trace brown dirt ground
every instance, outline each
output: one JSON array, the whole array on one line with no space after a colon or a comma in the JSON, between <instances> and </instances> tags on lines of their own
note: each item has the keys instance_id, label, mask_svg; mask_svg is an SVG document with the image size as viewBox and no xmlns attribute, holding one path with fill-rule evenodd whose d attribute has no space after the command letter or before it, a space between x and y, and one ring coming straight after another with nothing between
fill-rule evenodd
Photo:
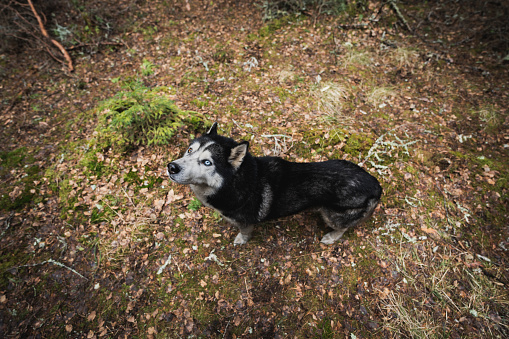
<instances>
[{"instance_id":1,"label":"brown dirt ground","mask_svg":"<svg viewBox=\"0 0 509 339\"><path fill-rule=\"evenodd\" d=\"M264 23L262 9L249 1L121 1L106 8L94 1L85 9L70 7L57 21L65 26L75 22L86 44L70 49L76 70L71 73L36 47L26 47L25 53L1 53L0 164L2 202L10 205L0 210L0 333L4 338L105 337L328 338L343 337L505 337L509 336L508 305L509 264L508 191L508 71L507 6L502 2L449 1L397 2L414 32L407 32L389 6L372 1L362 18L354 11L333 18L312 9L302 17ZM292 160L309 161L337 157L364 164L382 183L385 198L371 221L346 235L336 246L323 246L317 241L327 230L313 211L258 226L254 239L242 248L232 246L236 231L207 208L190 209L193 196L189 189L169 183L164 174L166 162L179 156L193 135L204 130L180 129L169 147L138 147L125 154L96 149L96 167L87 169L81 162L96 128L98 103L115 95L128 78L140 78L147 87L167 86L169 96L180 108L198 111L219 124L222 132L238 139L250 139L254 155L277 154ZM112 22L114 29L109 33L95 20L98 34L86 33L82 14L87 11ZM133 175L141 181L155 180L156 184L148 188L129 180ZM155 65L152 74L141 75L142 63ZM266 138L266 134L285 134L291 140ZM335 103L322 99L335 88ZM366 159L379 140L378 154ZM248 60L258 61L249 69Z\"/></svg>"}]
</instances>

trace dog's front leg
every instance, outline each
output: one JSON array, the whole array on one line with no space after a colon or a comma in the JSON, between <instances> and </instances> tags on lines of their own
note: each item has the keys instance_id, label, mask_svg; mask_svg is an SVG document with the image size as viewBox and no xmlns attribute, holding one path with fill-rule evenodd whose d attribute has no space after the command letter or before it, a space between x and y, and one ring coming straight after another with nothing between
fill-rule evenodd
<instances>
[{"instance_id":1,"label":"dog's front leg","mask_svg":"<svg viewBox=\"0 0 509 339\"><path fill-rule=\"evenodd\" d=\"M235 225L239 228L240 232L236 237L234 241L234 245L242 245L246 243L251 237L252 232L254 227L253 225Z\"/></svg>"}]
</instances>

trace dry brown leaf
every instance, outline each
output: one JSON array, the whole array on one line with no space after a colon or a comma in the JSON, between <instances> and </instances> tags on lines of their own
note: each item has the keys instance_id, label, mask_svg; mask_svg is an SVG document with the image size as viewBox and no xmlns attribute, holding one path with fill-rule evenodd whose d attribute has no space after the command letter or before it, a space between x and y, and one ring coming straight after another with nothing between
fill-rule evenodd
<instances>
[{"instance_id":1,"label":"dry brown leaf","mask_svg":"<svg viewBox=\"0 0 509 339\"><path fill-rule=\"evenodd\" d=\"M157 211L161 210L164 204L164 200L162 199L158 199L154 201L154 205L156 210Z\"/></svg>"},{"instance_id":2,"label":"dry brown leaf","mask_svg":"<svg viewBox=\"0 0 509 339\"><path fill-rule=\"evenodd\" d=\"M172 189L168 192L166 200L166 204L170 204L171 203L179 200L183 198L183 195L181 194L175 194L174 190Z\"/></svg>"},{"instance_id":3,"label":"dry brown leaf","mask_svg":"<svg viewBox=\"0 0 509 339\"><path fill-rule=\"evenodd\" d=\"M428 234L431 234L438 235L438 233L435 229L431 228L428 228L424 226L421 226L421 230Z\"/></svg>"}]
</instances>

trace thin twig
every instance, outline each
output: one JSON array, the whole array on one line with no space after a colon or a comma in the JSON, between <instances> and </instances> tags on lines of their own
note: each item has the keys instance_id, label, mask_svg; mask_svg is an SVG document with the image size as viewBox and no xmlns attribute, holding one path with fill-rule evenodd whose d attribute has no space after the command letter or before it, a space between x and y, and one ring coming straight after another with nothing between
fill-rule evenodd
<instances>
[{"instance_id":1,"label":"thin twig","mask_svg":"<svg viewBox=\"0 0 509 339\"><path fill-rule=\"evenodd\" d=\"M344 29L366 29L370 28L369 24L365 23L360 23L362 24L339 24L338 27Z\"/></svg>"},{"instance_id":2,"label":"thin twig","mask_svg":"<svg viewBox=\"0 0 509 339\"><path fill-rule=\"evenodd\" d=\"M451 223L449 219L449 214L448 209L446 204L446 200L447 198L445 194L440 188L438 184L439 183L435 183L436 186L439 191L442 195L443 197L443 201L444 207L446 214L446 220L449 225L450 225L454 233L454 227ZM448 231L447 229L446 231ZM444 180L445 182L445 179Z\"/></svg>"},{"instance_id":3,"label":"thin twig","mask_svg":"<svg viewBox=\"0 0 509 339\"><path fill-rule=\"evenodd\" d=\"M12 219L13 219L14 213L13 213L5 220L4 225L5 223L6 227L2 232L0 235L0 240L1 240L8 229L10 228Z\"/></svg>"},{"instance_id":4,"label":"thin twig","mask_svg":"<svg viewBox=\"0 0 509 339\"><path fill-rule=\"evenodd\" d=\"M43 24L43 22L41 18L38 14L31 0L27 0L30 7L39 24L39 27L42 34L47 38L60 50L64 57L67 61L67 65L70 71L74 71L72 60L69 55L65 48L57 41L51 38L45 28Z\"/></svg>"},{"instance_id":5,"label":"thin twig","mask_svg":"<svg viewBox=\"0 0 509 339\"><path fill-rule=\"evenodd\" d=\"M224 331L223 335L223 339L225 338L229 324L230 324L231 319L229 319Z\"/></svg>"},{"instance_id":6,"label":"thin twig","mask_svg":"<svg viewBox=\"0 0 509 339\"><path fill-rule=\"evenodd\" d=\"M63 268L67 269L76 274L82 278L86 279L84 280L88 280L88 279L72 268L69 267L59 262L52 259L50 259L40 263L32 264L28 264L15 267L14 268L16 269L26 267L33 267L42 265L47 264L53 264Z\"/></svg>"},{"instance_id":7,"label":"thin twig","mask_svg":"<svg viewBox=\"0 0 509 339\"><path fill-rule=\"evenodd\" d=\"M246 277L244 277L245 284L246 290L246 292L248 296L248 298L250 298L250 294L249 289L247 283Z\"/></svg>"},{"instance_id":8,"label":"thin twig","mask_svg":"<svg viewBox=\"0 0 509 339\"><path fill-rule=\"evenodd\" d=\"M133 202L131 198L132 197L129 197L127 193L123 187L121 187L124 193L133 206L133 207L137 207L136 206Z\"/></svg>"},{"instance_id":9,"label":"thin twig","mask_svg":"<svg viewBox=\"0 0 509 339\"><path fill-rule=\"evenodd\" d=\"M396 4L394 0L390 0L388 1L391 7L396 14L399 19L401 20L404 25L405 28L410 32L412 32L412 30L410 26L405 18L402 14L399 8Z\"/></svg>"}]
</instances>

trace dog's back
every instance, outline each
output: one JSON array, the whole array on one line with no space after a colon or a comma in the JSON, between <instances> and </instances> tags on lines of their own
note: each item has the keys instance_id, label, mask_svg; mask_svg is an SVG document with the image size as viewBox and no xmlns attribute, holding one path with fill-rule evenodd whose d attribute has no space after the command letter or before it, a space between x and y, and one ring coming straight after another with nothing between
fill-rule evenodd
<instances>
[{"instance_id":1,"label":"dog's back","mask_svg":"<svg viewBox=\"0 0 509 339\"><path fill-rule=\"evenodd\" d=\"M273 200L271 208L265 220L294 214L309 208L328 208L339 212L351 209L368 207L371 201L380 199L382 192L381 186L375 178L358 166L350 162L342 160L331 160L323 162L309 163L294 163L277 158L266 157L257 159L259 176L257 181L261 183L268 183L273 195Z\"/></svg>"}]
</instances>

